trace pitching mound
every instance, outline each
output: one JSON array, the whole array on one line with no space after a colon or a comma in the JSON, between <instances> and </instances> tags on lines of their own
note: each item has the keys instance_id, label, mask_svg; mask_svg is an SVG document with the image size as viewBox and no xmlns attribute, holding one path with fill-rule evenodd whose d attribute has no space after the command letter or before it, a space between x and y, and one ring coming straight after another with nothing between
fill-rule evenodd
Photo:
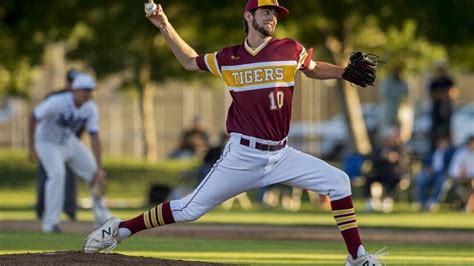
<instances>
[{"instance_id":1,"label":"pitching mound","mask_svg":"<svg viewBox=\"0 0 474 266\"><path fill-rule=\"evenodd\" d=\"M30 253L22 254L0 255L0 265L23 265L27 264L44 265L71 265L69 264L78 265L157 265L178 266L199 265L204 266L225 265L221 264L200 262L195 262L175 260L169 260L152 258L146 257L128 256L117 254L86 254L79 251L60 251L62 252L40 253Z\"/></svg>"}]
</instances>

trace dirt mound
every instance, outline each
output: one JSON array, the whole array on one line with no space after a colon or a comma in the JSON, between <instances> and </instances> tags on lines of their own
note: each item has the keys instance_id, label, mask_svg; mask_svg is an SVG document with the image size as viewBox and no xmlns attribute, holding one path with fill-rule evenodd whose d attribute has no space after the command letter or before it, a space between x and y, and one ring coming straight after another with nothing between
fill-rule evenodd
<instances>
[{"instance_id":1,"label":"dirt mound","mask_svg":"<svg viewBox=\"0 0 474 266\"><path fill-rule=\"evenodd\" d=\"M88 254L78 251L62 251L61 252L35 253L0 255L0 265L29 265L33 264L38 265L155 265L178 266L199 265L204 266L225 265L221 264L200 262L195 262L175 260L169 260L146 257L128 256L117 254Z\"/></svg>"}]
</instances>

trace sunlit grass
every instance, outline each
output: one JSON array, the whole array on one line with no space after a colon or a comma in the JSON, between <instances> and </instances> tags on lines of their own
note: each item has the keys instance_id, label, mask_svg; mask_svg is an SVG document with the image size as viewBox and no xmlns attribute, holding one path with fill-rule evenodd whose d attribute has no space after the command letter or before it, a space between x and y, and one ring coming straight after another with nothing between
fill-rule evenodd
<instances>
[{"instance_id":1,"label":"sunlit grass","mask_svg":"<svg viewBox=\"0 0 474 266\"><path fill-rule=\"evenodd\" d=\"M316 211L312 213L305 212L292 213L294 212L270 211L244 211L240 210L230 211L225 211L220 209L216 209L200 218L196 223L209 224L209 223L230 224L251 224L274 225L311 225L334 226L335 223L333 218L329 212L321 211ZM394 213L390 214L370 213L362 213L357 216L359 226L376 227L411 228L452 229L474 229L474 216L458 212L444 212L442 213ZM33 220L36 218L34 212L31 208L15 209L0 209L0 220ZM142 208L138 209L112 209L113 215L124 219L133 218L147 209ZM77 216L80 221L93 221L92 213L90 210L80 209Z\"/></svg>"}]
</instances>

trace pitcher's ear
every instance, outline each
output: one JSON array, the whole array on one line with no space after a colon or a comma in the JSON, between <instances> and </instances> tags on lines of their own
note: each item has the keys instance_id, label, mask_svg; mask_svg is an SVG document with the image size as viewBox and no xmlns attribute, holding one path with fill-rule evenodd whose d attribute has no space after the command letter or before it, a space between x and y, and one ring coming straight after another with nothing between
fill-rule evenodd
<instances>
[{"instance_id":1,"label":"pitcher's ear","mask_svg":"<svg viewBox=\"0 0 474 266\"><path fill-rule=\"evenodd\" d=\"M244 19L248 21L252 21L253 19L253 14L249 11L245 11L244 14Z\"/></svg>"}]
</instances>

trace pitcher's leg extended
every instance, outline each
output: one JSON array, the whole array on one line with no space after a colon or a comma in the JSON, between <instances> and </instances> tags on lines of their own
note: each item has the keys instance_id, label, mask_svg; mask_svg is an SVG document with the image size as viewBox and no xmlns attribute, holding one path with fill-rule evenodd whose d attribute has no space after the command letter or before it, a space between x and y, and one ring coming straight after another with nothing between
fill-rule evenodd
<instances>
[{"instance_id":1,"label":"pitcher's leg extended","mask_svg":"<svg viewBox=\"0 0 474 266\"><path fill-rule=\"evenodd\" d=\"M332 211L338 227L344 239L348 251L354 259L361 255L365 255L365 251L361 241L356 221L355 213L351 196L351 187L348 175L342 171L317 158L290 148L285 153L285 154L268 175L276 182L311 190L330 197Z\"/></svg>"},{"instance_id":2,"label":"pitcher's leg extended","mask_svg":"<svg viewBox=\"0 0 474 266\"><path fill-rule=\"evenodd\" d=\"M139 231L149 229L167 224L194 221L221 203L249 189L255 188L259 185L259 181L255 174L242 172L228 167L229 162L223 161L216 164L205 178L193 192L187 196L181 199L163 203L128 221L125 221L120 224L120 231L121 237L126 237ZM131 231L121 230L123 227Z\"/></svg>"}]
</instances>

